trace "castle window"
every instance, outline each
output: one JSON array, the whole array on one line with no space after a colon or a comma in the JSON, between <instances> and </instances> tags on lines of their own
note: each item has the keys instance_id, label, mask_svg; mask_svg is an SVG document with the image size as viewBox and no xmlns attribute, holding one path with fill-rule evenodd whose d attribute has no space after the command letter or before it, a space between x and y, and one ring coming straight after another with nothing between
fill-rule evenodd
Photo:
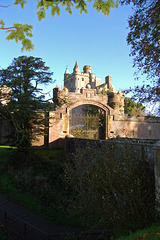
<instances>
[{"instance_id":1,"label":"castle window","mask_svg":"<svg viewBox=\"0 0 160 240\"><path fill-rule=\"evenodd\" d=\"M82 81L84 81L84 78L82 78Z\"/></svg>"}]
</instances>

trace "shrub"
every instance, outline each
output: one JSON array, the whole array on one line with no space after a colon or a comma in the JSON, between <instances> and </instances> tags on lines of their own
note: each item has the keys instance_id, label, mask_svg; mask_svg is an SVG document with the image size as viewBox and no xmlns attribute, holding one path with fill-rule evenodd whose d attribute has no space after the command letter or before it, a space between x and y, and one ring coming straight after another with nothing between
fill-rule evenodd
<instances>
[{"instance_id":1,"label":"shrub","mask_svg":"<svg viewBox=\"0 0 160 240\"><path fill-rule=\"evenodd\" d=\"M154 176L152 171L148 167L146 163L143 159L139 159L130 149L127 144L123 144L123 146L117 146L117 144L106 147L103 156L98 147L94 149L86 146L70 158L66 164L65 168L66 178L71 188L71 192L69 202L69 211L77 215L77 214L81 216L82 221L96 227L101 227L105 229L112 228L114 233L125 230L132 230L141 228L153 222L154 218Z\"/></svg>"}]
</instances>

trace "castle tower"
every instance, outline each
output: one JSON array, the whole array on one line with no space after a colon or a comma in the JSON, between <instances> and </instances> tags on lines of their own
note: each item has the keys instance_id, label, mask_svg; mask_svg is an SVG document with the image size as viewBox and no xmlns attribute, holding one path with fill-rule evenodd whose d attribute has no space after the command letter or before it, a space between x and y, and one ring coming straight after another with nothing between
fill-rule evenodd
<instances>
[{"instance_id":1,"label":"castle tower","mask_svg":"<svg viewBox=\"0 0 160 240\"><path fill-rule=\"evenodd\" d=\"M81 72L80 74L80 69L78 65L77 60L73 69L74 79L75 84L75 88L74 92L79 92L80 91L79 88L79 79Z\"/></svg>"},{"instance_id":2,"label":"castle tower","mask_svg":"<svg viewBox=\"0 0 160 240\"><path fill-rule=\"evenodd\" d=\"M112 80L112 76L107 76L106 78L105 76L105 81L107 85L107 87L110 91L111 90L113 89Z\"/></svg>"},{"instance_id":3,"label":"castle tower","mask_svg":"<svg viewBox=\"0 0 160 240\"><path fill-rule=\"evenodd\" d=\"M68 65L67 67L64 74L64 87L66 87L70 93L71 92L81 93L83 88L84 90L87 86L87 84L90 84L92 90L93 89L97 89L95 88L101 84L101 79L97 77L96 77L94 73L91 73L91 66L87 65L86 64L83 68L83 72L81 72L79 66L77 60L74 66L73 71L70 75L68 68Z\"/></svg>"},{"instance_id":4,"label":"castle tower","mask_svg":"<svg viewBox=\"0 0 160 240\"><path fill-rule=\"evenodd\" d=\"M76 73L80 73L80 70L77 62L77 60L73 69L73 72Z\"/></svg>"},{"instance_id":5,"label":"castle tower","mask_svg":"<svg viewBox=\"0 0 160 240\"><path fill-rule=\"evenodd\" d=\"M69 74L68 66L67 65L64 75L64 79L68 78Z\"/></svg>"}]
</instances>

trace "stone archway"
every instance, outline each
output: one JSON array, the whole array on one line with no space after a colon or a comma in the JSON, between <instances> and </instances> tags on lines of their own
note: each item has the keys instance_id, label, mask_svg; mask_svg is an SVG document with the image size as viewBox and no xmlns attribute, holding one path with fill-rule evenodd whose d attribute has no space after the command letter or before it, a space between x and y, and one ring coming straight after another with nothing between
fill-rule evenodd
<instances>
[{"instance_id":1,"label":"stone archway","mask_svg":"<svg viewBox=\"0 0 160 240\"><path fill-rule=\"evenodd\" d=\"M105 119L105 139L107 139L109 135L109 119L109 115L113 115L114 109L109 106L108 105L108 96L106 95L100 95L96 94L96 90L94 89L83 89L82 93L77 93L69 92L65 89L63 90L59 90L61 89L57 88L55 89L54 90L53 98L55 105L56 103L56 107L54 111L50 112L50 117L52 118L50 122L49 132L49 136L48 140L49 146L53 147L58 144L57 143L57 142L61 142L66 136L70 134L70 118L71 110L75 108L76 107L83 105L92 105L97 107L103 110L104 111Z\"/></svg>"},{"instance_id":2,"label":"stone archway","mask_svg":"<svg viewBox=\"0 0 160 240\"><path fill-rule=\"evenodd\" d=\"M72 103L69 107L70 111L71 110L76 107L82 105L91 105L96 106L102 109L110 115L111 107L108 106L103 104L104 103L98 102L100 101L92 100L85 99L83 100L77 101Z\"/></svg>"},{"instance_id":3,"label":"stone archway","mask_svg":"<svg viewBox=\"0 0 160 240\"><path fill-rule=\"evenodd\" d=\"M94 105L86 104L82 105L80 105L76 107L69 111L69 133L73 136L77 138L81 138L98 139L106 139L105 128L106 130L106 115L105 111L98 107Z\"/></svg>"},{"instance_id":4,"label":"stone archway","mask_svg":"<svg viewBox=\"0 0 160 240\"><path fill-rule=\"evenodd\" d=\"M103 104L103 103L93 100L84 99L80 101L77 101L71 104L68 109L68 132L74 136L75 136L74 132L86 133L91 131L94 134L87 134L84 136L95 139L107 139L108 137L108 115L110 115L110 107ZM89 116L90 121L96 121L97 119L97 125L96 127L96 122L92 128L92 131L88 129L86 129L86 126L82 125L76 125L77 131L72 129L73 126L71 126L72 124L72 110L77 109L75 108L80 107L82 106L93 106L98 108L96 109L100 109L103 111L104 117L104 121L103 126L99 126L99 119L96 118L96 116ZM76 136L82 136L83 138L84 134L79 134ZM82 116L80 115L79 115L78 118ZM89 124L90 126L91 128L91 124ZM78 122L81 122L81 118L80 121ZM82 118L84 116L83 114ZM79 129L80 131L77 130ZM93 129L94 127L94 131ZM103 135L102 133L103 131Z\"/></svg>"}]
</instances>

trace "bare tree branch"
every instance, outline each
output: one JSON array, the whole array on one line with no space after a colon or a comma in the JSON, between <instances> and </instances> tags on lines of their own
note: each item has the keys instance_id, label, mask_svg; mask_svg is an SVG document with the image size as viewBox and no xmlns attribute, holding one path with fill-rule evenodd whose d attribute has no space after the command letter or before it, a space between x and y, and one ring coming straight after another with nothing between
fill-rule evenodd
<instances>
[{"instance_id":1,"label":"bare tree branch","mask_svg":"<svg viewBox=\"0 0 160 240\"><path fill-rule=\"evenodd\" d=\"M5 5L7 6L1 5L0 6L0 7L7 8L13 5L14 4L9 4L11 5Z\"/></svg>"}]
</instances>

